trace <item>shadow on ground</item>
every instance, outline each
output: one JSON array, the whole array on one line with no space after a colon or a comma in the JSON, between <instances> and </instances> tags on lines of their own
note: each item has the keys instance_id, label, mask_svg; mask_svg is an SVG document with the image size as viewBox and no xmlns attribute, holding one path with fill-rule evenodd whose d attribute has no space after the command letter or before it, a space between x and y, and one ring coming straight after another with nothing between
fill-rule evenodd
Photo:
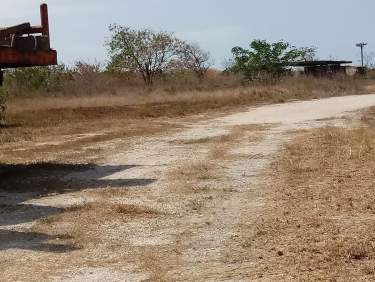
<instances>
[{"instance_id":1,"label":"shadow on ground","mask_svg":"<svg viewBox=\"0 0 375 282\"><path fill-rule=\"evenodd\" d=\"M104 179L107 177L116 173L131 169L140 166L134 165L115 165L117 166L86 164L71 164L49 163L37 163L33 164L0 164L0 192L17 193L38 193L38 197L52 193L62 193L78 191L84 189L109 188L124 188L146 186L153 183L156 179Z\"/></svg>"},{"instance_id":2,"label":"shadow on ground","mask_svg":"<svg viewBox=\"0 0 375 282\"><path fill-rule=\"evenodd\" d=\"M45 197L51 195L69 193L87 189L111 188L122 189L145 187L153 183L157 179L121 179L121 177L114 179L108 179L109 176L137 167L136 165L121 165L111 166L107 165L81 164L41 163L33 164L0 164L0 227L6 227L0 230L0 250L13 249L24 249L37 251L56 252L68 252L76 249L73 246L61 244L51 244L47 242L58 238L45 234L30 232L21 232L8 230L10 226L31 222L54 215L62 213L66 209L42 205L37 205L25 203L25 201Z\"/></svg>"},{"instance_id":3,"label":"shadow on ground","mask_svg":"<svg viewBox=\"0 0 375 282\"><path fill-rule=\"evenodd\" d=\"M55 243L48 243L48 241L58 240L65 239L73 239L68 236L53 236L41 233L31 232L21 232L5 230L0 230L0 252L9 249L17 249L38 251L47 252L59 253L63 253L72 251L80 249L71 244Z\"/></svg>"}]
</instances>

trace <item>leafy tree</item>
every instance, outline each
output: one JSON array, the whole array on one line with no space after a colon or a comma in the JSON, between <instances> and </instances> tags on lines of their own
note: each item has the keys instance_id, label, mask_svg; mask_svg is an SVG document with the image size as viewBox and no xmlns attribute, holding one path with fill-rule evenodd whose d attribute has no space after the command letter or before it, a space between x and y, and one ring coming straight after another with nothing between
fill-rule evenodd
<instances>
[{"instance_id":1,"label":"leafy tree","mask_svg":"<svg viewBox=\"0 0 375 282\"><path fill-rule=\"evenodd\" d=\"M230 71L243 74L247 78L252 80L257 78L261 78L265 75L269 75L273 77L279 77L286 71L286 67L300 61L311 60L315 54L315 48L311 47L296 48L288 43L283 41L273 43L269 43L264 40L255 40L251 42L249 50L239 47L235 47L232 49L233 59L233 64L229 68Z\"/></svg>"},{"instance_id":2,"label":"leafy tree","mask_svg":"<svg viewBox=\"0 0 375 282\"><path fill-rule=\"evenodd\" d=\"M111 38L107 44L109 48L110 62L108 69L114 71L120 71L139 72L147 85L152 85L156 76L162 73L167 69L169 64L177 55L177 49L179 41L171 34L163 31L157 33L149 29L139 30L135 30L115 24L110 26Z\"/></svg>"}]
</instances>

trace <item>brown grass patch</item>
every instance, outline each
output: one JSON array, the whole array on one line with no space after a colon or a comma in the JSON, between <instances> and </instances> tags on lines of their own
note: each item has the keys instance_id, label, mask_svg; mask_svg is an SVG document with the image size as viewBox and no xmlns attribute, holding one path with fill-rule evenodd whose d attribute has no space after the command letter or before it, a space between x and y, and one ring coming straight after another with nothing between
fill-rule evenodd
<instances>
[{"instance_id":1,"label":"brown grass patch","mask_svg":"<svg viewBox=\"0 0 375 282\"><path fill-rule=\"evenodd\" d=\"M260 132L266 128L258 125L245 125L243 126L236 126L232 128L229 134L190 140L180 142L177 144L182 144L200 148L204 156L189 164L184 164L170 172L170 177L174 182L174 190L180 194L193 194L195 198L187 203L188 208L194 211L199 211L203 208L205 203L213 199L213 196L205 197L214 193L216 197L221 190L214 187L220 180L221 176L218 172L225 161L229 161L239 156L230 154L230 149L235 148L235 144L243 138L247 138L251 142L257 142L261 137Z\"/></svg>"},{"instance_id":2,"label":"brown grass patch","mask_svg":"<svg viewBox=\"0 0 375 282\"><path fill-rule=\"evenodd\" d=\"M26 97L16 97L10 100L7 119L9 126L0 128L0 143L8 143L19 141L34 141L42 137L67 135L107 131L111 128L113 132L122 127L129 128L128 124L139 123L135 120L165 117L174 117L220 110L224 111L235 107L263 103L277 103L281 101L285 101L318 98L351 94L366 93L364 80L343 79L339 80L319 79L299 77L301 78L287 78L276 84L215 88L212 92L206 89L202 91L196 90L171 92L159 87L151 91L127 91L115 95L111 94L96 94L80 96L50 96L46 95Z\"/></svg>"},{"instance_id":3,"label":"brown grass patch","mask_svg":"<svg viewBox=\"0 0 375 282\"><path fill-rule=\"evenodd\" d=\"M371 127L375 127L375 107L371 107L365 112L361 119L363 122Z\"/></svg>"},{"instance_id":4,"label":"brown grass patch","mask_svg":"<svg viewBox=\"0 0 375 282\"><path fill-rule=\"evenodd\" d=\"M212 166L208 160L202 160L186 166L181 167L176 171L173 172L174 176L175 174L176 179L184 179L185 181L200 180L208 180L213 178L214 176L211 170Z\"/></svg>"},{"instance_id":5,"label":"brown grass patch","mask_svg":"<svg viewBox=\"0 0 375 282\"><path fill-rule=\"evenodd\" d=\"M10 100L8 109L7 126L0 127L0 161L6 163L17 162L21 159L29 161L50 159L75 159L79 161L89 158L95 158L100 155L100 146L103 142L119 138L155 134L175 127L173 120L167 119L194 114L229 110L237 107L262 103L276 103L282 100L284 101L351 94L366 93L364 86L365 82L361 80L331 80L308 78L288 78L276 84L226 87L200 90L196 89L171 92L158 87L151 91L140 90L114 94L95 94L79 96L57 96L47 95L23 97L15 97ZM227 142L226 136L221 136L222 140L214 140L204 139L191 141L192 145L200 143L213 142Z\"/></svg>"},{"instance_id":6,"label":"brown grass patch","mask_svg":"<svg viewBox=\"0 0 375 282\"><path fill-rule=\"evenodd\" d=\"M176 87L171 91L160 84L152 89L148 89L141 86L136 88L124 89L119 88L116 95L110 93L96 92L91 91L89 95L62 96L57 93L45 93L35 94L24 97L21 96L13 97L9 104L9 113L12 115L27 111L36 113L43 110L52 110L67 109L70 114L87 114L90 109L97 108L101 109L122 107L127 106L131 116L142 114L143 110L154 115L177 113L174 108L164 107L165 113L152 113L152 111L165 104L178 105L179 103L190 103L190 107L186 104L184 106L185 110L188 111L199 106L196 104L202 104L209 108L209 106L219 105L224 106L224 103L237 104L241 102L245 103L257 101L262 102L272 101L277 102L292 99L326 97L334 95L354 94L360 92L369 93L366 89L369 82L359 79L354 79L347 77L334 79L330 79L307 77L287 77L276 83L270 83L247 85L242 85L241 81L228 85L224 84L212 85L208 85L206 80L202 82L208 87L201 87L196 83L192 84L192 88L180 87ZM135 106L148 105L147 109ZM223 81L224 76L220 76L219 81ZM76 109L75 113L69 110Z\"/></svg>"},{"instance_id":7,"label":"brown grass patch","mask_svg":"<svg viewBox=\"0 0 375 282\"><path fill-rule=\"evenodd\" d=\"M258 232L244 241L260 250L264 259L263 268L258 272L266 277L275 274L270 270L277 265L277 273L282 274L285 279L309 280L354 281L373 278L375 266L375 185L375 128L348 129L325 128L310 131L299 137L289 144L280 160L274 164L273 196L273 206L259 224Z\"/></svg>"},{"instance_id":8,"label":"brown grass patch","mask_svg":"<svg viewBox=\"0 0 375 282\"><path fill-rule=\"evenodd\" d=\"M154 217L160 215L161 213L157 211L147 207L143 207L132 205L117 204L116 206L115 204L114 211L117 213L133 217Z\"/></svg>"},{"instance_id":9,"label":"brown grass patch","mask_svg":"<svg viewBox=\"0 0 375 282\"><path fill-rule=\"evenodd\" d=\"M102 158L103 149L108 151L110 148L105 147L107 142L127 138L148 135L154 135L167 132L176 128L173 123L169 122L138 120L122 120L110 117L107 119L99 119L95 121L77 121L72 124L62 124L55 127L48 126L41 128L15 127L9 129L5 131L0 131L0 163L9 163L30 162L49 160L83 162L87 161L94 162Z\"/></svg>"},{"instance_id":10,"label":"brown grass patch","mask_svg":"<svg viewBox=\"0 0 375 282\"><path fill-rule=\"evenodd\" d=\"M231 129L230 133L211 137L207 137L195 139L179 141L176 143L181 144L187 145L206 144L216 144L220 145L221 144L233 142L243 136L245 131L256 131L263 130L266 128L265 127L258 125L238 125L240 126L235 126Z\"/></svg>"},{"instance_id":11,"label":"brown grass patch","mask_svg":"<svg viewBox=\"0 0 375 282\"><path fill-rule=\"evenodd\" d=\"M209 146L208 153L206 157L191 164L182 166L176 170L171 173L172 178L185 182L202 181L217 178L213 172L218 159L225 158L228 147L240 137L243 133L239 127L235 127L229 134L211 137L207 137L198 139L194 139L180 142L186 145L202 145Z\"/></svg>"},{"instance_id":12,"label":"brown grass patch","mask_svg":"<svg viewBox=\"0 0 375 282\"><path fill-rule=\"evenodd\" d=\"M164 214L150 207L104 202L98 201L98 202L75 206L64 209L59 214L47 217L41 219L33 226L33 230L39 232L50 232L50 231L68 234L73 241L75 246L79 246L83 247L88 244L92 244L100 240L101 236L97 232L98 227L111 222L127 222L132 220L148 218L154 218Z\"/></svg>"},{"instance_id":13,"label":"brown grass patch","mask_svg":"<svg viewBox=\"0 0 375 282\"><path fill-rule=\"evenodd\" d=\"M218 136L211 137L207 137L195 139L188 140L179 142L179 144L190 145L200 144L217 143L223 143L228 142L234 139L234 136L231 134L227 134Z\"/></svg>"},{"instance_id":14,"label":"brown grass patch","mask_svg":"<svg viewBox=\"0 0 375 282\"><path fill-rule=\"evenodd\" d=\"M92 215L96 216L91 220L96 221L101 220L106 221L109 219L116 219L125 217L129 218L142 217L154 217L162 214L151 208L132 205L124 204L117 204L102 202L98 202L86 204L82 206L75 206L64 210L66 211L59 216L65 218L70 216L74 218L85 216L88 220Z\"/></svg>"}]
</instances>

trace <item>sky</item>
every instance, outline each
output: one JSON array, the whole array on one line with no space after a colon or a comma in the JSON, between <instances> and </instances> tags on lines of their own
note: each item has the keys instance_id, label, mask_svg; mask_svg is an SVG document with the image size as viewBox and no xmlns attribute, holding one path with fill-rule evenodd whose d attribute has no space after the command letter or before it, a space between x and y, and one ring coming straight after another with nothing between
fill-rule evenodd
<instances>
[{"instance_id":1,"label":"sky","mask_svg":"<svg viewBox=\"0 0 375 282\"><path fill-rule=\"evenodd\" d=\"M212 54L217 68L222 67L225 60L231 57L231 49L235 46L247 47L252 39L264 39L270 41L284 40L298 47L315 45L318 49L317 58L324 59L352 60L357 65L360 60L360 51L354 44L365 41L369 44L366 48L366 53L375 52L375 15L375 0L226 0L108 0L104 1L94 0L45 0L49 6L51 41L52 47L58 51L59 61L66 64L72 64L78 60L105 63L108 59L105 44L109 37L108 26L115 23L133 28L150 28L156 31L163 30L174 32L177 37L197 43ZM1 0L0 19L0 26L6 26L24 22L39 23L39 5L42 1L32 0Z\"/></svg>"}]
</instances>

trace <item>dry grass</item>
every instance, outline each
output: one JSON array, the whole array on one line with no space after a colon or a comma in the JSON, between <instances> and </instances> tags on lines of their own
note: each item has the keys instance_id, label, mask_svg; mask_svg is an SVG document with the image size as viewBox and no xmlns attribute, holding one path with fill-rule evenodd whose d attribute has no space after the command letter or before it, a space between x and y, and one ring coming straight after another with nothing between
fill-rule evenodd
<instances>
[{"instance_id":1,"label":"dry grass","mask_svg":"<svg viewBox=\"0 0 375 282\"><path fill-rule=\"evenodd\" d=\"M178 127L171 122L156 120L151 121L143 120L124 119L109 116L95 120L82 120L69 123L62 123L54 126L50 125L43 127L17 126L4 129L0 129L0 163L4 164L19 163L24 163L52 161L63 163L97 162L103 158L104 153L108 153L112 146L116 141L131 140L126 138L148 135L154 135L171 131Z\"/></svg>"},{"instance_id":2,"label":"dry grass","mask_svg":"<svg viewBox=\"0 0 375 282\"><path fill-rule=\"evenodd\" d=\"M375 127L355 129L324 128L311 131L298 138L288 145L282 157L274 166L274 178L273 189L276 193L273 197L274 203L267 216L264 216L259 224L257 233L249 237L244 246L252 245L261 251L263 262L259 275L289 279L316 281L348 281L373 280L375 273L375 198L374 194L375 164Z\"/></svg>"},{"instance_id":3,"label":"dry grass","mask_svg":"<svg viewBox=\"0 0 375 282\"><path fill-rule=\"evenodd\" d=\"M143 90L112 94L95 94L83 96L48 96L44 95L26 98L15 98L10 101L8 113L8 125L0 128L0 163L10 163L38 161L83 162L90 158L90 162L96 162L101 156L102 146L104 142L127 137L155 134L175 129L173 118L197 113L229 110L236 107L261 103L269 103L280 102L297 99L305 99L365 92L362 80L321 80L310 78L290 78L276 84L270 85L257 85L242 87L229 84L230 87L213 87L214 90L167 91L160 86L152 91ZM192 143L203 143L210 142L219 143L226 142L226 136L221 136L222 140L196 140ZM220 145L212 152L215 159L223 153Z\"/></svg>"},{"instance_id":4,"label":"dry grass","mask_svg":"<svg viewBox=\"0 0 375 282\"><path fill-rule=\"evenodd\" d=\"M187 91L183 88L179 89L172 93L160 87L151 90L133 89L130 91L124 90L115 95L108 93L95 93L90 95L70 96L53 96L44 94L39 96L17 97L13 98L9 103L9 113L11 116L30 111L34 112L55 109L78 109L82 110L86 109L99 108L99 116L101 108L112 108L125 107L126 110L130 111L129 115L138 117L147 116L173 115L201 111L212 107L237 105L241 102L246 104L258 102L283 102L292 99L302 99L317 98L350 94L356 94L360 92L366 92L367 81L348 78L344 79L321 79L301 77L292 77L273 84L264 84L245 86L238 85L227 88L223 86L220 88L214 87L202 90L202 91L197 88ZM168 106L162 107L161 112L157 111L159 107L164 104L168 104L176 106L180 104L184 108L178 110L168 109ZM141 106L146 104L150 107L150 112ZM135 111L131 110L135 107Z\"/></svg>"},{"instance_id":5,"label":"dry grass","mask_svg":"<svg viewBox=\"0 0 375 282\"><path fill-rule=\"evenodd\" d=\"M246 131L255 131L253 132L266 128L259 125L238 125L240 126L235 126L231 129L230 133L211 137L206 137L195 139L185 140L179 141L174 143L186 145L198 145L219 144L223 145L223 144L232 142L242 137L245 130ZM254 138L256 137L255 135Z\"/></svg>"},{"instance_id":6,"label":"dry grass","mask_svg":"<svg viewBox=\"0 0 375 282\"><path fill-rule=\"evenodd\" d=\"M261 137L260 131L265 129L265 127L257 125L246 125L242 126L234 126L228 134L189 140L178 142L178 144L190 145L192 149L202 156L197 158L195 162L187 164L184 164L171 171L169 174L170 179L174 181L175 191L179 194L195 194L198 198L189 203L189 206L194 210L200 210L207 199L205 197L202 201L202 196L205 196L213 192L218 192L218 190L213 190L212 184L219 182L221 177L218 173L221 165L224 161L229 161L239 156L233 156L230 152L231 149L250 132L249 142L257 142Z\"/></svg>"},{"instance_id":7,"label":"dry grass","mask_svg":"<svg viewBox=\"0 0 375 282\"><path fill-rule=\"evenodd\" d=\"M148 207L146 207L117 203L112 203L99 200L95 202L63 209L59 214L42 218L34 224L33 229L37 232L44 232L49 233L53 232L67 235L70 243L76 247L83 248L88 244L92 244L100 240L101 235L97 233L98 227L114 222L122 222L124 223L138 219L153 218L163 215L163 213Z\"/></svg>"},{"instance_id":8,"label":"dry grass","mask_svg":"<svg viewBox=\"0 0 375 282\"><path fill-rule=\"evenodd\" d=\"M180 167L170 173L171 178L180 182L181 186L190 187L189 183L193 183L197 181L204 182L217 178L214 172L218 160L226 157L229 146L233 144L237 139L241 137L243 133L239 127L235 127L229 134L203 138L181 141L182 144L194 146L195 147L199 145L204 147L207 153L200 153L206 157L199 159L193 163L186 165ZM202 190L193 187L192 191Z\"/></svg>"},{"instance_id":9,"label":"dry grass","mask_svg":"<svg viewBox=\"0 0 375 282\"><path fill-rule=\"evenodd\" d=\"M293 100L309 99L354 94L366 93L366 81L347 78L332 80L298 77L300 78L287 78L276 84L263 85L241 86L233 84L228 88L223 84L221 88L212 86L213 90L205 89L201 90L197 88L190 90L185 90L184 86L173 91L165 90L161 85L153 90L148 90L141 88L120 91L116 94L106 93L98 93L80 96L58 96L46 95L22 97L15 97L9 101L7 118L9 126L0 128L0 143L7 143L17 141L33 141L37 138L59 134L72 134L102 131L109 128L134 123L136 119L183 116L191 114L230 109L234 107L264 103L278 103Z\"/></svg>"},{"instance_id":10,"label":"dry grass","mask_svg":"<svg viewBox=\"0 0 375 282\"><path fill-rule=\"evenodd\" d=\"M361 120L366 124L371 127L375 127L375 107L372 107L366 111L364 115L363 115Z\"/></svg>"},{"instance_id":11,"label":"dry grass","mask_svg":"<svg viewBox=\"0 0 375 282\"><path fill-rule=\"evenodd\" d=\"M211 179L215 176L214 175L211 170L211 166L209 162L206 160L201 160L203 161L198 161L194 163L179 169L177 173L178 177L181 179L185 179L186 181L194 179L205 180Z\"/></svg>"},{"instance_id":12,"label":"dry grass","mask_svg":"<svg viewBox=\"0 0 375 282\"><path fill-rule=\"evenodd\" d=\"M113 203L102 201L97 201L94 203L90 203L82 205L76 206L71 207L66 209L56 217L55 216L56 221L60 221L56 218L59 216L60 220L72 221L73 218L78 219L76 218L86 219L78 222L81 222L87 226L87 222L90 222L92 224L97 224L101 222L105 222L109 220L123 219L127 219L139 217L154 217L162 214L157 211L147 207L117 203Z\"/></svg>"},{"instance_id":13,"label":"dry grass","mask_svg":"<svg viewBox=\"0 0 375 282\"><path fill-rule=\"evenodd\" d=\"M205 144L214 143L222 143L227 142L233 140L233 138L232 134L226 134L222 135L211 137L198 138L198 139L185 140L178 142L178 144L191 145Z\"/></svg>"}]
</instances>

